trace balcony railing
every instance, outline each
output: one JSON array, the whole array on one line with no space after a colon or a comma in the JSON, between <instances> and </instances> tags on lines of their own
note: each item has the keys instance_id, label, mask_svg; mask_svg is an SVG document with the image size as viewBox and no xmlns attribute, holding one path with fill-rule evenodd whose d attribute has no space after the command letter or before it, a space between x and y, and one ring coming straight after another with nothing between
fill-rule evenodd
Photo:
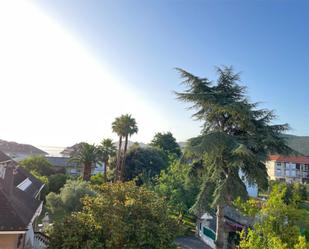
<instances>
[{"instance_id":1,"label":"balcony railing","mask_svg":"<svg viewBox=\"0 0 309 249\"><path fill-rule=\"evenodd\" d=\"M49 244L50 238L46 235L40 232L35 232L34 239L34 248L32 249L47 249Z\"/></svg>"}]
</instances>

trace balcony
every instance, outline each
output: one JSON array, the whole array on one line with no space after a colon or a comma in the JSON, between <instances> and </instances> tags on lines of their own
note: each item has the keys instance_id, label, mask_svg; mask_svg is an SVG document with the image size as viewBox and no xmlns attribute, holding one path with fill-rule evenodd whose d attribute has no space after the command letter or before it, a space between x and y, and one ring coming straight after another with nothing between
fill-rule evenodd
<instances>
[{"instance_id":1,"label":"balcony","mask_svg":"<svg viewBox=\"0 0 309 249\"><path fill-rule=\"evenodd\" d=\"M50 238L44 234L40 232L35 232L34 235L34 242L33 249L47 249L49 244Z\"/></svg>"}]
</instances>

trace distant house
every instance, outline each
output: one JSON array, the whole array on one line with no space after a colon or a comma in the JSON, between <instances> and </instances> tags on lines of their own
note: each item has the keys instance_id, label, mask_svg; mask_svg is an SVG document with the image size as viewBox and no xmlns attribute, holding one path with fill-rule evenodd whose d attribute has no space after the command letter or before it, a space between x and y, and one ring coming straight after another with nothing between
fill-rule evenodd
<instances>
[{"instance_id":1,"label":"distant house","mask_svg":"<svg viewBox=\"0 0 309 249\"><path fill-rule=\"evenodd\" d=\"M5 154L0 151L0 249L43 249L47 247L37 246L41 238L36 232L36 221L42 210L42 203L39 199L40 193L44 185L32 175L22 168L18 167L17 163Z\"/></svg>"},{"instance_id":2,"label":"distant house","mask_svg":"<svg viewBox=\"0 0 309 249\"><path fill-rule=\"evenodd\" d=\"M64 170L65 170L66 173L72 175L80 175L81 170L82 166L75 162L72 162L69 157L61 157L51 156L47 156L45 157L54 168L59 171ZM98 163L95 165L93 165L91 174L94 175L98 173L103 173L104 171L104 164L98 164Z\"/></svg>"},{"instance_id":3,"label":"distant house","mask_svg":"<svg viewBox=\"0 0 309 249\"><path fill-rule=\"evenodd\" d=\"M309 183L309 157L303 156L290 156L274 155L270 155L266 163L268 175L271 180L279 180L284 181L290 183L294 182L305 183Z\"/></svg>"},{"instance_id":4,"label":"distant house","mask_svg":"<svg viewBox=\"0 0 309 249\"><path fill-rule=\"evenodd\" d=\"M225 243L223 248L234 248L236 242L238 238L238 232L245 228L251 227L253 223L253 218L244 216L237 211L233 207L226 206L224 209L224 233ZM216 214L213 212L207 212L202 215L198 220L197 225L197 235L211 248L215 248L216 230Z\"/></svg>"},{"instance_id":5,"label":"distant house","mask_svg":"<svg viewBox=\"0 0 309 249\"><path fill-rule=\"evenodd\" d=\"M54 167L56 171L64 171L68 174L73 175L79 175L80 173L80 167L77 163L70 161L70 158L68 157L47 156L46 156L45 158L47 159L50 164Z\"/></svg>"}]
</instances>

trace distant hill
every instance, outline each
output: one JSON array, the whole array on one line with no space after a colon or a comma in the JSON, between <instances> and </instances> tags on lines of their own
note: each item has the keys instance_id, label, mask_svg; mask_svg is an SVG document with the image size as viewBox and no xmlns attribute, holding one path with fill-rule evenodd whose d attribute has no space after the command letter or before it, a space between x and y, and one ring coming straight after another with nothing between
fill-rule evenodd
<instances>
[{"instance_id":1,"label":"distant hill","mask_svg":"<svg viewBox=\"0 0 309 249\"><path fill-rule=\"evenodd\" d=\"M27 144L21 144L14 142L2 140L0 138L0 151L4 152L6 154L16 160L19 160L31 155L47 155L47 153L46 152L35 147L31 145Z\"/></svg>"},{"instance_id":2,"label":"distant hill","mask_svg":"<svg viewBox=\"0 0 309 249\"><path fill-rule=\"evenodd\" d=\"M306 156L309 156L309 136L301 136L289 135L287 134L283 136L286 138L287 143L290 147L296 151L300 152L301 153Z\"/></svg>"}]
</instances>

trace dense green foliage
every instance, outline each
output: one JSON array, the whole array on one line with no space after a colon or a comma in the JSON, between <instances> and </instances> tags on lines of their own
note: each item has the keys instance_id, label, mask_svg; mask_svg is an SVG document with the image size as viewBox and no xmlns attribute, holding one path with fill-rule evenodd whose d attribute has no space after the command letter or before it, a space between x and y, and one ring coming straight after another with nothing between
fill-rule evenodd
<instances>
[{"instance_id":1,"label":"dense green foliage","mask_svg":"<svg viewBox=\"0 0 309 249\"><path fill-rule=\"evenodd\" d=\"M99 185L107 181L104 180L104 175L103 177L102 173L98 173L96 174L92 176L91 176L90 180L91 184L95 185Z\"/></svg>"},{"instance_id":2,"label":"dense green foliage","mask_svg":"<svg viewBox=\"0 0 309 249\"><path fill-rule=\"evenodd\" d=\"M61 190L59 194L54 193L52 192L47 195L46 200L47 207L53 212L55 212L61 209L62 210L66 213L71 213L71 212L80 210L82 206L81 199L82 198L88 195L92 196L96 193L92 190L91 191L90 185L86 182L75 180L76 181L70 180L69 179L62 189Z\"/></svg>"},{"instance_id":3,"label":"dense green foliage","mask_svg":"<svg viewBox=\"0 0 309 249\"><path fill-rule=\"evenodd\" d=\"M131 180L137 177L137 182L140 184L146 181L150 181L153 177L159 175L160 171L167 168L168 164L168 159L165 153L161 150L157 148L149 147L144 148L139 146L133 146L128 152L126 158L124 176L124 180Z\"/></svg>"},{"instance_id":4,"label":"dense green foliage","mask_svg":"<svg viewBox=\"0 0 309 249\"><path fill-rule=\"evenodd\" d=\"M154 193L143 187L138 187L132 182L123 183L104 184L96 189L98 194L93 197L88 197L83 200L83 210L68 217L62 222L55 224L50 247L52 249L56 249L60 248L67 249L160 249L167 249L174 248L175 224L169 217L167 212L167 208L163 201Z\"/></svg>"},{"instance_id":5,"label":"dense green foliage","mask_svg":"<svg viewBox=\"0 0 309 249\"><path fill-rule=\"evenodd\" d=\"M159 133L161 132L157 133L156 133L153 139L150 144L151 146L156 147L161 149L168 155L174 155L178 157L181 155L181 150L179 145L176 141L171 132L163 133Z\"/></svg>"},{"instance_id":6,"label":"dense green foliage","mask_svg":"<svg viewBox=\"0 0 309 249\"><path fill-rule=\"evenodd\" d=\"M65 184L67 180L67 175L63 174L55 174L48 177L48 188L50 192L53 192L58 193L60 190Z\"/></svg>"},{"instance_id":7,"label":"dense green foliage","mask_svg":"<svg viewBox=\"0 0 309 249\"><path fill-rule=\"evenodd\" d=\"M289 195L288 192L288 187L283 184L276 184L272 187L272 191L269 196L269 199L265 202L257 213L256 217L257 221L254 225L254 229L249 229L248 233L244 231L241 234L241 238L240 247L244 249L286 249L299 248L306 249L309 245L306 241L305 237L301 237L301 229L300 229L304 222L308 217L305 212L298 207L299 197L299 193L296 191L292 191ZM289 198L288 204L286 198L288 194ZM256 207L254 207L255 211Z\"/></svg>"},{"instance_id":8,"label":"dense green foliage","mask_svg":"<svg viewBox=\"0 0 309 249\"><path fill-rule=\"evenodd\" d=\"M238 173L242 171L247 182L258 185L261 188L267 188L267 174L265 162L269 153L287 153L291 151L285 144L282 134L289 127L286 125L273 125L272 122L275 116L272 111L261 109L257 109L257 104L249 102L248 98L245 94L245 88L239 85L239 74L234 73L232 68L228 67L217 68L218 77L216 83L211 82L206 78L200 78L180 69L179 70L187 89L184 92L176 93L178 98L182 101L191 103L196 112L193 117L202 121L204 125L200 136L193 138L189 141L189 145L194 152L203 160L204 180L196 202L192 210L197 214L204 212L209 203L210 198L212 206L217 208L217 232L216 244L217 248L223 248L224 239L223 234L223 229L224 205L230 205L234 199L238 197L247 198L247 193L246 188ZM208 193L210 188L213 193Z\"/></svg>"},{"instance_id":9,"label":"dense green foliage","mask_svg":"<svg viewBox=\"0 0 309 249\"><path fill-rule=\"evenodd\" d=\"M23 167L28 171L30 172L33 171L37 172L39 175L44 176L49 176L55 173L55 172L52 166L48 161L47 159L42 156L31 156L19 162L19 165Z\"/></svg>"},{"instance_id":10,"label":"dense green foliage","mask_svg":"<svg viewBox=\"0 0 309 249\"><path fill-rule=\"evenodd\" d=\"M172 213L177 213L180 222L182 219L184 214L188 212L188 211L194 203L198 192L199 192L199 179L197 178L193 180L189 178L189 174L191 167L187 164L182 164L176 160L165 170L161 172L159 176L156 181L154 189L158 194L164 198L170 209Z\"/></svg>"}]
</instances>

